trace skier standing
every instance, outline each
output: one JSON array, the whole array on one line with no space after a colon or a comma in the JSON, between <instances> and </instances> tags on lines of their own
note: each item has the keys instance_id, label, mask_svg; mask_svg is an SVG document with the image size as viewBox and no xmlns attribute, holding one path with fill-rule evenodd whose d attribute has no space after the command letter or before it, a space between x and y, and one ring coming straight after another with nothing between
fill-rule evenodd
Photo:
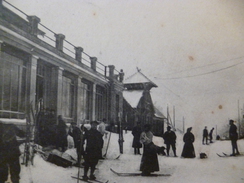
<instances>
[{"instance_id":1,"label":"skier standing","mask_svg":"<svg viewBox=\"0 0 244 183\"><path fill-rule=\"evenodd\" d=\"M235 125L233 120L229 120L230 127L229 130L229 137L231 141L232 147L232 152L231 156L239 155L240 154L238 150L237 142L238 138L237 128L236 125ZM235 152L236 150L236 154Z\"/></svg>"},{"instance_id":2,"label":"skier standing","mask_svg":"<svg viewBox=\"0 0 244 183\"><path fill-rule=\"evenodd\" d=\"M147 125L144 125L144 130L141 134L140 139L143 144L143 153L140 166L140 171L142 171L142 176L150 176L151 172L159 171L159 166L157 154L157 148L152 141L153 139L153 133L150 131L151 127L149 124L145 124Z\"/></svg>"},{"instance_id":3,"label":"skier standing","mask_svg":"<svg viewBox=\"0 0 244 183\"><path fill-rule=\"evenodd\" d=\"M100 132L97 129L98 122L96 121L92 121L91 124L91 129L86 131L84 135L83 143L84 145L86 141L86 146L85 151L83 154L85 162L84 163L84 174L83 179L87 181L88 179L93 180L97 179L96 178L94 174L95 168L101 155L100 152L102 145L102 136ZM90 177L87 176L89 168L90 168Z\"/></svg>"},{"instance_id":4,"label":"skier standing","mask_svg":"<svg viewBox=\"0 0 244 183\"><path fill-rule=\"evenodd\" d=\"M169 156L169 154L170 146L171 146L175 157L177 157L176 152L176 145L175 147L176 141L176 137L177 139L175 132L171 130L171 127L169 126L168 125L167 130L163 135L164 143L166 144L167 156Z\"/></svg>"}]
</instances>

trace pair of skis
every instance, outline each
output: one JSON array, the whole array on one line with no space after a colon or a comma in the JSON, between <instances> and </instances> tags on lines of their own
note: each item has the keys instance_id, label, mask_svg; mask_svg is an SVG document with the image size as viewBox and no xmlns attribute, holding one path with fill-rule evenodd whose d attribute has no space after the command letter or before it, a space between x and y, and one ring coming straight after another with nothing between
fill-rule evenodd
<instances>
[{"instance_id":1,"label":"pair of skis","mask_svg":"<svg viewBox=\"0 0 244 183\"><path fill-rule=\"evenodd\" d=\"M140 176L143 174L139 173L120 173L116 171L111 168L109 169L115 174L119 176ZM163 176L171 176L171 174L158 174L155 173L148 175L154 177Z\"/></svg>"},{"instance_id":2,"label":"pair of skis","mask_svg":"<svg viewBox=\"0 0 244 183\"><path fill-rule=\"evenodd\" d=\"M101 183L107 183L110 181L108 180L105 182L98 180L85 180L81 177L70 176L73 178L84 182L91 183L96 183L94 182Z\"/></svg>"},{"instance_id":3,"label":"pair of skis","mask_svg":"<svg viewBox=\"0 0 244 183\"><path fill-rule=\"evenodd\" d=\"M240 153L242 154L233 155L230 155L223 152L222 153L222 154L215 153L220 157L231 157L244 156L244 154Z\"/></svg>"}]
</instances>

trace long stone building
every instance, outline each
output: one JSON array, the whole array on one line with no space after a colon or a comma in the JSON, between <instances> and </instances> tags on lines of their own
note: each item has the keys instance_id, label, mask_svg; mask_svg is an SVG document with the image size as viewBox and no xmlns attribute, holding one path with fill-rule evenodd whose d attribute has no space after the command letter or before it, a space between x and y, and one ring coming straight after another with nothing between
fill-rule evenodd
<instances>
[{"instance_id":1,"label":"long stone building","mask_svg":"<svg viewBox=\"0 0 244 183\"><path fill-rule=\"evenodd\" d=\"M105 117L108 122L118 123L119 117L123 110L123 98L122 94L123 88L123 75L115 69L114 65L106 66L99 62L97 58L89 55L85 53L82 47L75 46L65 39L65 35L56 33L42 24L40 18L35 16L30 16L5 1L0 0L0 120L15 123L24 123L26 118L26 114L30 106L36 111L41 109L46 113L52 114L55 124L58 115L62 115L64 119L67 123L74 121L79 124L86 123L92 120L101 120Z\"/></svg>"}]
</instances>

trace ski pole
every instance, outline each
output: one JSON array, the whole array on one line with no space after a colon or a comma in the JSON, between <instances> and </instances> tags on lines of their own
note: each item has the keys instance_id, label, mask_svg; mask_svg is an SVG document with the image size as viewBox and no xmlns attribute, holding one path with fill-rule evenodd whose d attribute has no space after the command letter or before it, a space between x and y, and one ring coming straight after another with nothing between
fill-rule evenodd
<instances>
[{"instance_id":1,"label":"ski pole","mask_svg":"<svg viewBox=\"0 0 244 183\"><path fill-rule=\"evenodd\" d=\"M111 133L110 131L108 142L106 149L106 151L104 155L102 156L105 157L106 157L109 145L111 137Z\"/></svg>"}]
</instances>

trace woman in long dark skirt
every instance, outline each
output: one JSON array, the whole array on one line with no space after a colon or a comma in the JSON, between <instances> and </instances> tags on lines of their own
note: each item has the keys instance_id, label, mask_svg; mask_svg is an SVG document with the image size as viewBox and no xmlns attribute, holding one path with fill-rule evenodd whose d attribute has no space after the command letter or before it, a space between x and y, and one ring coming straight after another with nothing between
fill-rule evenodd
<instances>
[{"instance_id":1,"label":"woman in long dark skirt","mask_svg":"<svg viewBox=\"0 0 244 183\"><path fill-rule=\"evenodd\" d=\"M195 158L195 152L194 148L193 143L195 140L195 138L193 134L191 133L192 127L188 128L186 133L185 133L183 137L183 141L185 142L181 156L185 158Z\"/></svg>"},{"instance_id":2,"label":"woman in long dark skirt","mask_svg":"<svg viewBox=\"0 0 244 183\"><path fill-rule=\"evenodd\" d=\"M143 144L143 153L140 166L140 171L142 171L142 176L150 176L151 173L157 171L159 171L159 166L157 154L157 149L153 142L152 141L153 137L153 133L150 131L151 127L148 123L144 126L144 130L141 134L140 139Z\"/></svg>"}]
</instances>

